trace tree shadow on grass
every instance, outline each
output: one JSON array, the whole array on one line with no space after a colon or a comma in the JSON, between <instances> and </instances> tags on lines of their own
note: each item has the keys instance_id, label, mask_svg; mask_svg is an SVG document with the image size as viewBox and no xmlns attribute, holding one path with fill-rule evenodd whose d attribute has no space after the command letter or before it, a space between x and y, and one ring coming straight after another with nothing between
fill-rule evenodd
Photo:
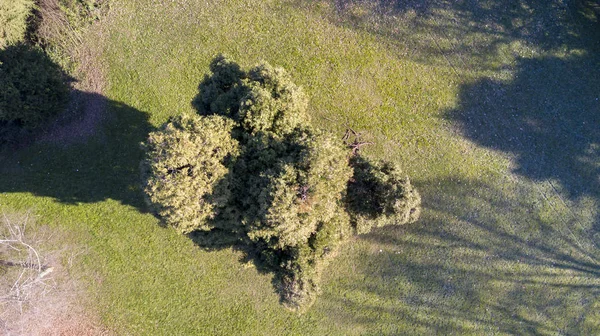
<instances>
[{"instance_id":1,"label":"tree shadow on grass","mask_svg":"<svg viewBox=\"0 0 600 336\"><path fill-rule=\"evenodd\" d=\"M442 181L426 181L420 186L425 190L436 190L436 196L425 197L423 216L419 222L410 226L383 228L362 238L376 246L377 250L365 251L370 255L357 261L357 266L352 275L342 275L355 279L332 280L342 292L332 296L327 293L322 298L341 311L345 323L355 323L387 334L406 333L408 329L418 334L463 332L481 334L505 333L510 334L597 334L600 330L597 308L600 304L600 251L595 240L584 230L576 230L573 222L558 223L545 217L546 205L537 203L534 189L527 185L511 184L505 189L485 181L451 179ZM364 297L372 298L365 302Z\"/></svg>"},{"instance_id":2,"label":"tree shadow on grass","mask_svg":"<svg viewBox=\"0 0 600 336\"><path fill-rule=\"evenodd\" d=\"M487 70L507 66L498 62L499 58L506 60L518 54L542 51L558 50L567 45L572 48L585 48L584 41L579 40L579 27L573 22L573 18L600 12L597 2L588 0L564 1L560 0L488 1L460 0L456 1L382 0L293 0L293 5L315 12L322 12L324 16L335 24L366 32L377 37L379 41L389 43L397 47L398 54L425 64L449 66L466 70Z\"/></svg>"},{"instance_id":3,"label":"tree shadow on grass","mask_svg":"<svg viewBox=\"0 0 600 336\"><path fill-rule=\"evenodd\" d=\"M146 137L151 128L146 114L119 102L111 101L100 95L93 93L78 92L82 99L104 100L108 116L87 139L66 145L49 141L42 141L17 149L4 149L0 154L0 192L7 193L28 192L38 196L52 197L63 204L93 203L111 199L133 206L141 210L145 209L143 195L140 189L139 164L143 156L140 144Z\"/></svg>"},{"instance_id":4,"label":"tree shadow on grass","mask_svg":"<svg viewBox=\"0 0 600 336\"><path fill-rule=\"evenodd\" d=\"M36 131L30 132L21 144L4 144L0 149L0 193L31 193L37 196L46 196L66 204L91 203L114 199L142 210L145 206L140 188L139 165L143 155L140 145L152 128L148 121L147 114L119 102L110 100L99 94L74 90L71 95L72 101L66 112L62 113L51 125ZM37 53L38 57L48 57L42 53Z\"/></svg>"},{"instance_id":5,"label":"tree shadow on grass","mask_svg":"<svg viewBox=\"0 0 600 336\"><path fill-rule=\"evenodd\" d=\"M503 176L504 181L495 181L496 177L479 180L450 179L417 183L423 195L423 215L417 224L403 227L383 229L363 237L376 250L357 263L356 275L343 275L354 280L332 278L332 288L341 288L344 294L325 295L325 299L342 312L343 323L365 325L384 334L412 333L423 334L460 332L482 334L600 334L600 178L600 31L597 18L570 11L568 20L544 21L554 27L541 35L519 36L517 32L506 35L506 43L523 39L546 50L564 48L564 54L534 58L515 58L513 79L507 80L484 78L460 87L458 107L446 113L446 118L458 126L464 137L483 147L503 152L512 158L514 176ZM497 7L498 13L506 13L508 22L516 23L529 18ZM431 3L423 8L425 17L438 13ZM549 1L547 11L553 12L558 2ZM527 5L544 6L543 2L519 2ZM503 6L507 2L494 2L485 6ZM468 2L445 2L452 7ZM478 33L476 25L464 27ZM396 326L385 317L397 319ZM448 36L462 36L449 30ZM470 50L454 47L462 53ZM376 299L365 302L369 295Z\"/></svg>"},{"instance_id":6,"label":"tree shadow on grass","mask_svg":"<svg viewBox=\"0 0 600 336\"><path fill-rule=\"evenodd\" d=\"M218 216L208 221L209 225L217 227L209 231L203 231L199 230L186 234L197 246L203 250L211 252L230 249L240 254L239 259L240 263L253 266L258 273L271 276L271 284L275 292L279 297L280 304L290 304L286 298L289 294L284 285L284 277L290 272L285 270L282 266L287 260L292 260L289 251L272 249L263 242L252 241L243 230L241 224L237 231L222 229L223 225L222 221L231 221L231 218L223 219ZM241 222L243 217L235 218ZM230 187L229 182L226 186Z\"/></svg>"},{"instance_id":7,"label":"tree shadow on grass","mask_svg":"<svg viewBox=\"0 0 600 336\"><path fill-rule=\"evenodd\" d=\"M508 83L485 79L464 86L461 91L459 107L447 113L447 118L459 124L464 136L483 146L509 153L514 156L516 166L513 172L536 181L554 181L569 199L589 196L600 200L600 91L600 59L596 53L581 57L532 59L521 60L514 80Z\"/></svg>"},{"instance_id":8,"label":"tree shadow on grass","mask_svg":"<svg viewBox=\"0 0 600 336\"><path fill-rule=\"evenodd\" d=\"M571 44L577 45L576 52L562 56L520 59L516 64L514 78L508 81L502 81L486 78L461 86L458 107L446 113L446 118L459 126L464 136L482 146L508 153L515 163L513 170L516 174L548 186L549 192L541 192L548 197L555 197L576 216L579 210L574 208L574 202L600 202L600 90L600 27L598 19L581 17L578 23L577 44L568 39L562 41L571 48ZM597 207L588 211L590 216L598 213ZM600 223L597 217L595 231Z\"/></svg>"},{"instance_id":9,"label":"tree shadow on grass","mask_svg":"<svg viewBox=\"0 0 600 336\"><path fill-rule=\"evenodd\" d=\"M524 334L598 334L600 330L600 231L599 209L600 199L600 75L599 30L591 30L579 36L581 49L576 53L559 57L518 59L513 80L503 81L485 78L462 86L458 107L446 113L446 118L459 126L463 136L481 146L507 153L512 159L514 176L502 176L503 180L466 180L459 178L417 183L423 194L423 216L417 224L398 228L387 228L363 237L381 249L359 265L358 277L367 277L342 288L351 299L353 293L368 293L375 296L382 304L365 305L358 300L331 298L332 305L357 307L344 319L375 327L385 322L372 316L401 316L402 322L420 333L436 333L460 332Z\"/></svg>"}]
</instances>

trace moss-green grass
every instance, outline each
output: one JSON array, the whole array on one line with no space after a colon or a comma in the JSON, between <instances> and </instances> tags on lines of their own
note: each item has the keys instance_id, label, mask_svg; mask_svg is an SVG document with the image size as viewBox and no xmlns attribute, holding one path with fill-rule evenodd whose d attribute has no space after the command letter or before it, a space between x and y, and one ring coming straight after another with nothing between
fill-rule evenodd
<instances>
[{"instance_id":1,"label":"moss-green grass","mask_svg":"<svg viewBox=\"0 0 600 336\"><path fill-rule=\"evenodd\" d=\"M410 2L390 7L364 2L307 1L204 1L112 0L110 13L103 23L110 117L97 138L72 146L38 145L3 154L0 205L11 210L33 208L44 222L82 233L92 251L81 267L95 279L90 288L107 325L122 334L174 335L185 334L340 334L595 334L600 332L599 153L599 66L597 9L590 1L568 7L557 1L528 1L516 7L512 2ZM283 309L271 284L271 274L263 274L239 261L241 254L233 250L202 251L189 239L159 225L159 220L144 211L137 170L141 154L138 145L148 131L166 121L169 116L192 111L190 104L213 56L225 52L246 68L262 60L285 67L310 96L313 122L341 136L346 126L366 132L364 137L377 143L366 154L399 161L423 195L424 208L421 220L407 227L383 229L350 242L325 272L322 295L307 313L299 315Z\"/></svg>"}]
</instances>

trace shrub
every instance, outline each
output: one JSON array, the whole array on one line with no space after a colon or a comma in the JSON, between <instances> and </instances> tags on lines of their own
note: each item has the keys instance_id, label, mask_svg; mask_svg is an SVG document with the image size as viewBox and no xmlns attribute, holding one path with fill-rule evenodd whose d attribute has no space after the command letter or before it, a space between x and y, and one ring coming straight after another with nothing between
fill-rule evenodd
<instances>
[{"instance_id":1,"label":"shrub","mask_svg":"<svg viewBox=\"0 0 600 336\"><path fill-rule=\"evenodd\" d=\"M286 307L296 310L303 310L311 306L315 300L319 289L319 284L322 272L329 262L335 255L339 246L350 236L351 232L348 214L339 207L330 220L320 222L318 227L311 235L307 243L281 250L281 259L278 266L274 268L278 278L281 301Z\"/></svg>"},{"instance_id":2,"label":"shrub","mask_svg":"<svg viewBox=\"0 0 600 336\"><path fill-rule=\"evenodd\" d=\"M278 249L305 244L321 223L331 221L341 203L346 183L352 172L348 164L348 154L338 141L325 134L307 129L299 129L279 142L273 141L277 146L263 148L255 142L249 142L234 171L240 202L244 215L245 230L252 240L262 240L268 243L268 247ZM267 155L260 155L266 151L271 153Z\"/></svg>"},{"instance_id":3,"label":"shrub","mask_svg":"<svg viewBox=\"0 0 600 336\"><path fill-rule=\"evenodd\" d=\"M258 263L275 272L282 302L292 309L306 309L315 299L321 272L342 242L354 232L363 233L381 225L402 223L417 219L420 199L408 180L395 165L388 163L373 163L353 154L342 141L310 127L306 96L283 69L262 64L246 72L240 66L220 55L210 64L212 76L206 76L199 87L199 93L193 102L200 115L175 118L150 135L145 145L147 156L142 165L146 195L154 211L164 218L165 222L183 233L191 233L196 242L221 244L234 240L255 257Z\"/></svg>"},{"instance_id":4,"label":"shrub","mask_svg":"<svg viewBox=\"0 0 600 336\"><path fill-rule=\"evenodd\" d=\"M200 115L221 115L232 119L238 123L240 120L239 111L241 99L247 94L248 88L242 83L246 76L238 64L229 60L223 56L218 56L210 63L210 69L212 76L205 75L204 79L199 86L199 93L192 103Z\"/></svg>"},{"instance_id":5,"label":"shrub","mask_svg":"<svg viewBox=\"0 0 600 336\"><path fill-rule=\"evenodd\" d=\"M38 48L22 44L17 44L0 51L0 123L11 123L29 129L33 129L41 125L64 108L68 99L69 89L66 76L59 67L54 63Z\"/></svg>"},{"instance_id":6,"label":"shrub","mask_svg":"<svg viewBox=\"0 0 600 336\"><path fill-rule=\"evenodd\" d=\"M242 101L240 108L242 120L242 125L247 133L253 134L264 132L278 136L283 136L291 133L298 127L306 127L309 123L309 118L307 113L308 99L300 87L296 86L283 68L275 68L267 64L262 64L249 71L248 78L250 91Z\"/></svg>"},{"instance_id":7,"label":"shrub","mask_svg":"<svg viewBox=\"0 0 600 336\"><path fill-rule=\"evenodd\" d=\"M35 6L35 0L0 0L0 48L23 41L28 27L28 22L33 10Z\"/></svg>"},{"instance_id":8,"label":"shrub","mask_svg":"<svg viewBox=\"0 0 600 336\"><path fill-rule=\"evenodd\" d=\"M346 205L351 216L352 224L358 233L368 233L373 228L388 225L401 225L414 222L419 218L421 200L419 194L411 184L409 178L403 174L398 165L387 161L372 161L360 156L354 156L351 161L354 171L353 179L348 183Z\"/></svg>"}]
</instances>

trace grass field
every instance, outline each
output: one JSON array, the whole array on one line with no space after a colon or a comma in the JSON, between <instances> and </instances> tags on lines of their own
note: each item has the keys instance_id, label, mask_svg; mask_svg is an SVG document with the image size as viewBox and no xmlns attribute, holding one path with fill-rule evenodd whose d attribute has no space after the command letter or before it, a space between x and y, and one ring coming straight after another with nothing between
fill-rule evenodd
<instances>
[{"instance_id":1,"label":"grass field","mask_svg":"<svg viewBox=\"0 0 600 336\"><path fill-rule=\"evenodd\" d=\"M89 276L90 290L106 326L119 334L148 335L210 334L215 335L483 334L588 335L600 333L600 8L595 1L403 1L301 0L277 1L113 0L107 17L91 31L90 46L104 48L101 58L106 74L107 120L91 139L66 145L47 142L1 153L0 210L9 211L34 210L39 221L80 235L91 251L80 264L80 272ZM285 67L310 96L313 124L341 135L347 126L366 132L364 138L376 142L366 154L399 161L423 196L423 218L410 226L382 229L351 241L324 274L321 296L310 310L302 315L286 311L279 303L271 282L273 278L240 261L242 254L231 249L204 251L187 238L160 226L159 220L146 212L139 184L140 143L148 132L176 114L193 111L190 104L213 56L225 52L246 68L262 60Z\"/></svg>"}]
</instances>

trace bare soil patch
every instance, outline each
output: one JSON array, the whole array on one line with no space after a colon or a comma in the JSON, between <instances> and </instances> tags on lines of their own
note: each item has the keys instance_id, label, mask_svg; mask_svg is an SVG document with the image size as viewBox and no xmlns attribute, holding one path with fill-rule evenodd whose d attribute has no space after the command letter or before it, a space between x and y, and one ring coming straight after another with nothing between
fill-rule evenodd
<instances>
[{"instance_id":1,"label":"bare soil patch","mask_svg":"<svg viewBox=\"0 0 600 336\"><path fill-rule=\"evenodd\" d=\"M82 142L95 134L105 119L107 102L103 94L106 84L105 77L103 71L105 67L100 57L102 49L103 32L100 22L95 22L88 30L87 36L70 52L77 65L76 74L77 79L74 83L70 102L66 111L54 121L40 137L38 141L43 142L48 142L65 145Z\"/></svg>"}]
</instances>

